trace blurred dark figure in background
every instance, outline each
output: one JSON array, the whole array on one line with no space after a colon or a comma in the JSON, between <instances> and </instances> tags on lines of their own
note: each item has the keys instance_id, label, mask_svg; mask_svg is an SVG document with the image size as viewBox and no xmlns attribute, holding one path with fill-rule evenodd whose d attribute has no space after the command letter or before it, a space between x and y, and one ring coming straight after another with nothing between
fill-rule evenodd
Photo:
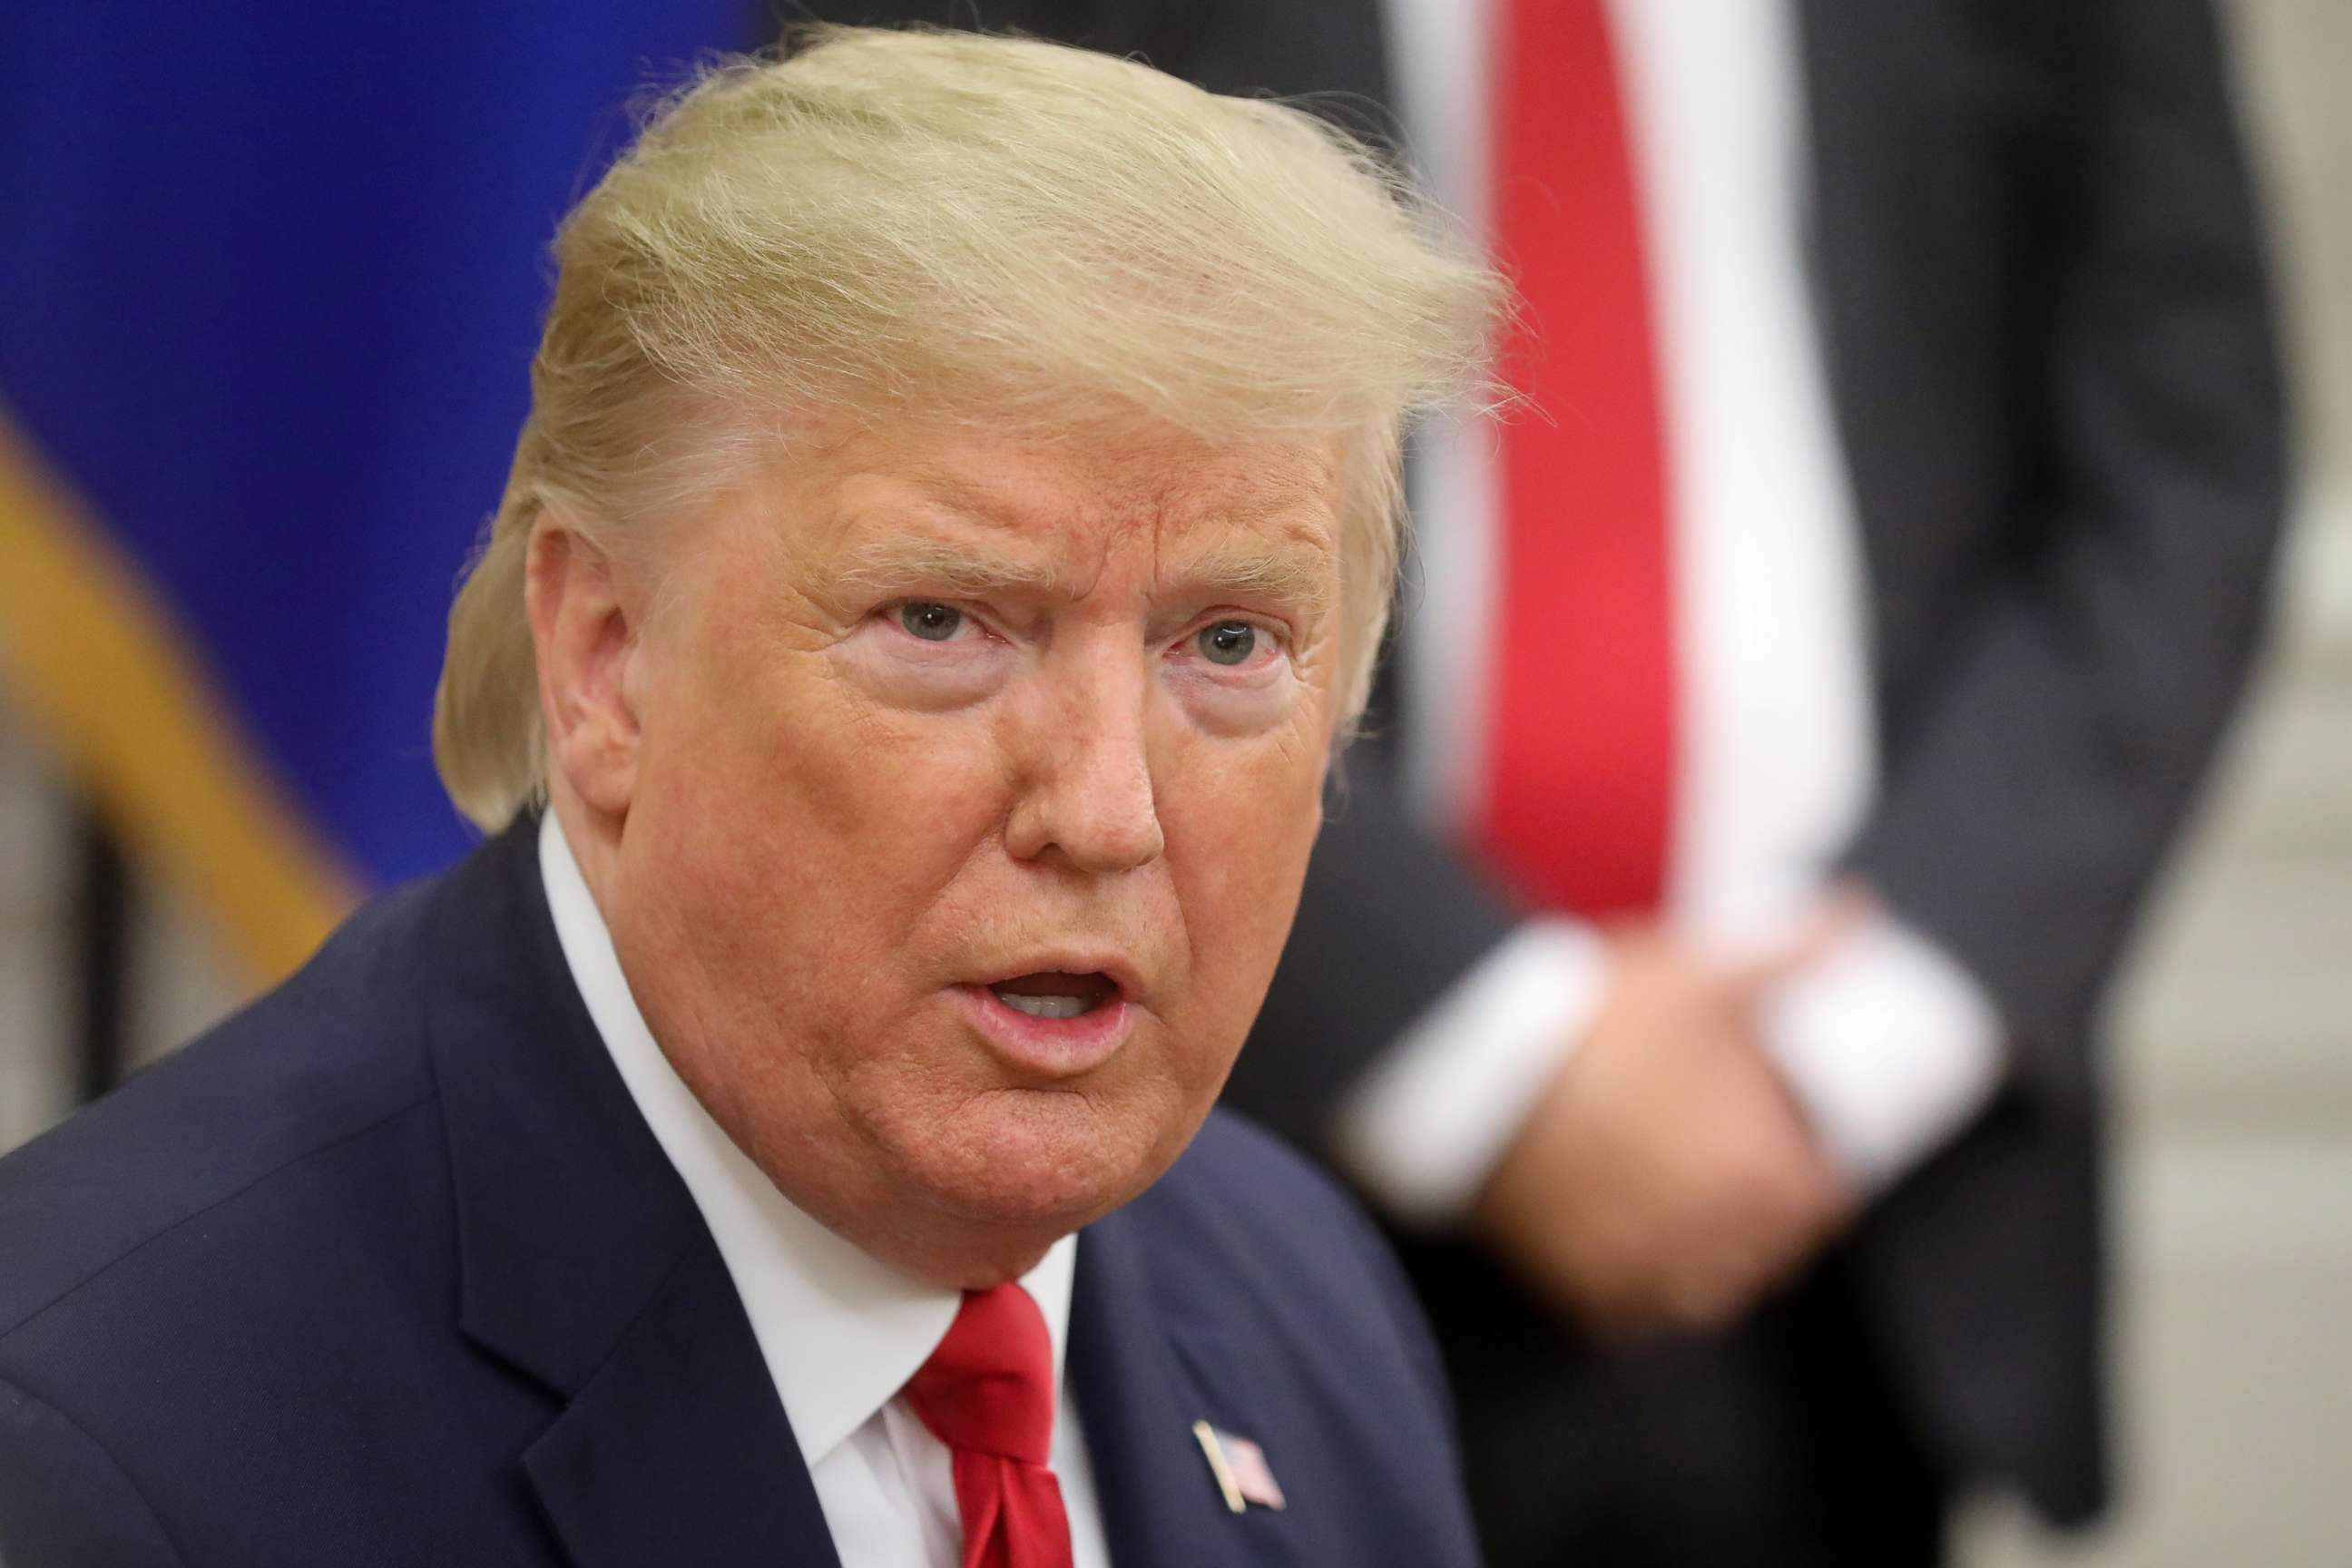
<instances>
[{"instance_id":1,"label":"blurred dark figure in background","mask_svg":"<svg viewBox=\"0 0 2352 1568\"><path fill-rule=\"evenodd\" d=\"M2282 414L2256 224L2207 0L1482 0L991 1L978 20L1126 51L1224 90L1337 91L1396 104L1443 187L1494 236L1541 342L1516 374L1538 408L1494 442L1434 446L1419 475L1427 603L1406 615L1389 718L1325 832L1285 966L1227 1094L1350 1171L1400 1226L1452 1362L1482 1528L1499 1564L1917 1564L1938 1560L1947 1503L1969 1484L2012 1486L2061 1522L2091 1517L2109 1493L2100 1418L2099 1081L2091 1038L2099 994L2240 689L2257 639L2282 503ZM949 20L920 2L834 7L852 19Z\"/></svg>"}]
</instances>

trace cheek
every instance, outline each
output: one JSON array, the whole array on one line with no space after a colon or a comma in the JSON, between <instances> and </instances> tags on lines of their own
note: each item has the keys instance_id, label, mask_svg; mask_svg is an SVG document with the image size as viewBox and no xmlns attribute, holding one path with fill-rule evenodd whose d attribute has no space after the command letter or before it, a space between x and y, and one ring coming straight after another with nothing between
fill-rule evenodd
<instances>
[{"instance_id":1,"label":"cheek","mask_svg":"<svg viewBox=\"0 0 2352 1568\"><path fill-rule=\"evenodd\" d=\"M999 821L1002 773L985 728L968 715L891 712L840 673L831 647L731 616L721 599L705 622L691 662L675 670L648 704L639 797L628 830L645 830L666 859L671 905L703 927L685 935L730 972L759 971L757 990L773 1000L806 1006L847 999L861 1012L881 1003L895 973L877 956L908 951L944 888Z\"/></svg>"},{"instance_id":2,"label":"cheek","mask_svg":"<svg viewBox=\"0 0 2352 1568\"><path fill-rule=\"evenodd\" d=\"M1172 776L1161 797L1170 862L1210 1037L1234 1050L1264 996L1291 925L1308 858L1319 826L1324 750L1272 742L1245 747L1226 743L1204 749Z\"/></svg>"},{"instance_id":3,"label":"cheek","mask_svg":"<svg viewBox=\"0 0 2352 1568\"><path fill-rule=\"evenodd\" d=\"M666 760L681 791L697 791L714 817L764 836L793 841L807 855L845 854L872 873L900 866L948 826L987 804L998 770L986 731L971 714L909 711L884 703L847 668L854 651L825 632L732 604L722 590L675 687L671 708L682 720L672 735L648 734L648 749Z\"/></svg>"}]
</instances>

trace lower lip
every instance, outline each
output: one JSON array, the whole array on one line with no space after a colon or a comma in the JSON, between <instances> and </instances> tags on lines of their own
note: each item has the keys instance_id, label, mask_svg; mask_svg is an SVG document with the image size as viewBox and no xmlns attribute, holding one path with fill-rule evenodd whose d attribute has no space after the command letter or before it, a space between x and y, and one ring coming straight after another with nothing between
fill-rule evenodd
<instances>
[{"instance_id":1,"label":"lower lip","mask_svg":"<svg viewBox=\"0 0 2352 1568\"><path fill-rule=\"evenodd\" d=\"M1079 1016L1057 1019L1034 1017L1007 1005L985 985L963 984L953 987L983 1039L1000 1058L1030 1073L1047 1078L1069 1078L1089 1072L1113 1058L1133 1031L1133 1011L1122 997L1115 996Z\"/></svg>"}]
</instances>

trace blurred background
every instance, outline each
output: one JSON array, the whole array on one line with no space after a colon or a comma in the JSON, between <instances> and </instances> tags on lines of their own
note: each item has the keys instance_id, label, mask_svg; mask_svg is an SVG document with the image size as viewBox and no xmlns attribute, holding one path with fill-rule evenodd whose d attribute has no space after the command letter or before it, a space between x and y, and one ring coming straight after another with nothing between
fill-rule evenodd
<instances>
[{"instance_id":1,"label":"blurred background","mask_svg":"<svg viewBox=\"0 0 2352 1568\"><path fill-rule=\"evenodd\" d=\"M677 5L639 22L623 6L589 7L614 48L549 63L545 27L524 26L433 79L464 103L425 133L393 108L420 86L353 69L313 82L345 139L313 164L348 172L338 189L264 188L243 211L197 198L117 237L124 271L63 299L0 291L0 385L15 433L0 433L0 1151L215 1020L295 958L355 891L433 868L466 841L432 784L425 733L444 605L519 420L541 273L530 265L566 194L628 123L614 109L655 63L755 39L762 25L738 6ZM2061 1541L1998 1501L1970 1507L1958 1538L1965 1564L2324 1564L2352 1559L2352 6L2340 0L2229 0L2235 71L2270 224L2301 440L2279 615L2264 666L2115 995L2110 1058L2123 1111L2113 1149L2123 1501L2105 1528ZM106 89L68 39L26 37L0 73L0 146L15 145L0 251L37 278L47 247L90 239L57 216L165 146L56 144L74 95ZM239 342L361 371L338 403L279 405L241 381ZM378 307L307 342L299 308L352 253L380 267ZM470 159L493 138L518 171L456 212L414 170L436 158ZM163 640L74 596L93 574L163 612ZM361 47L333 20L307 20L281 44L289 54ZM279 277L246 274L230 242L274 230ZM27 520L28 498L95 524L67 544ZM355 502L333 490L354 447L366 452L369 493ZM184 62L190 92L237 90L198 58ZM247 150L269 167L271 126L257 119ZM108 307L110 287L178 293ZM161 463L157 451L193 449L212 466ZM541 98L515 89L531 69L548 74ZM242 428L199 429L230 407Z\"/></svg>"}]
</instances>

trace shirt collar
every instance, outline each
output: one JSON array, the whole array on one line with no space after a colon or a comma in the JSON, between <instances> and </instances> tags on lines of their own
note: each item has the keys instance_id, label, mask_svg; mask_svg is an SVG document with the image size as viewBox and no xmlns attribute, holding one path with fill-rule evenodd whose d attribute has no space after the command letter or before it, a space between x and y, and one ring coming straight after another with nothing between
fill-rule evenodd
<instances>
[{"instance_id":1,"label":"shirt collar","mask_svg":"<svg viewBox=\"0 0 2352 1568\"><path fill-rule=\"evenodd\" d=\"M541 824L538 851L550 909L570 973L631 1097L690 1193L730 1272L806 1464L814 1467L888 1402L945 1337L961 1297L902 1275L842 1238L790 1203L713 1121L668 1062L636 1006L603 920L551 809ZM1037 1302L1051 1335L1057 1387L1061 1380L1076 1239L1074 1234L1056 1242L1020 1283Z\"/></svg>"}]
</instances>

